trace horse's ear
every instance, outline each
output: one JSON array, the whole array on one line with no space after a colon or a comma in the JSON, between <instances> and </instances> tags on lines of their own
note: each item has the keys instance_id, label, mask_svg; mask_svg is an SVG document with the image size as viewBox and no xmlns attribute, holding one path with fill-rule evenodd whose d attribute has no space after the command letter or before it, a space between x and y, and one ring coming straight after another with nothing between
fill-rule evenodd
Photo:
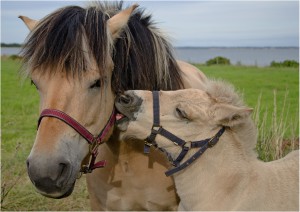
<instances>
[{"instance_id":1,"label":"horse's ear","mask_svg":"<svg viewBox=\"0 0 300 212\"><path fill-rule=\"evenodd\" d=\"M108 28L112 35L114 41L117 38L122 29L126 26L129 19L131 15L135 8L139 6L138 4L135 4L130 7L124 10L123 10L109 19L108 22Z\"/></svg>"},{"instance_id":2,"label":"horse's ear","mask_svg":"<svg viewBox=\"0 0 300 212\"><path fill-rule=\"evenodd\" d=\"M36 20L31 19L25 16L19 16L19 18L23 21L30 31L32 31L38 23L38 21Z\"/></svg>"},{"instance_id":3,"label":"horse's ear","mask_svg":"<svg viewBox=\"0 0 300 212\"><path fill-rule=\"evenodd\" d=\"M249 117L253 110L252 108L244 107L239 107L231 105L225 104L220 104L214 108L214 118L217 123L223 126L233 127L242 123L246 120L245 119Z\"/></svg>"}]
</instances>

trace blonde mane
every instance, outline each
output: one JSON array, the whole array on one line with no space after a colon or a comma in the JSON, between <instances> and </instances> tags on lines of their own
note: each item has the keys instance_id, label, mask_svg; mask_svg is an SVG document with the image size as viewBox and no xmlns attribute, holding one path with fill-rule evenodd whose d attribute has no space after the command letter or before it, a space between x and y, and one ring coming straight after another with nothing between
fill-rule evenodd
<instances>
[{"instance_id":1,"label":"blonde mane","mask_svg":"<svg viewBox=\"0 0 300 212\"><path fill-rule=\"evenodd\" d=\"M223 80L209 79L207 84L206 87L206 91L212 98L216 100L216 102L222 103L226 103L231 104L235 106L245 106L244 101L243 103L242 95L237 91L233 85Z\"/></svg>"}]
</instances>

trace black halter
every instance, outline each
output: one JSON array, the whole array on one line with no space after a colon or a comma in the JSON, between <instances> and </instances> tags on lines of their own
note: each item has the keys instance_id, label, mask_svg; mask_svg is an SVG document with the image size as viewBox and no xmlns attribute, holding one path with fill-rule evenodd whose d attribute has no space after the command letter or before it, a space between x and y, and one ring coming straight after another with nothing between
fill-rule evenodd
<instances>
[{"instance_id":1,"label":"black halter","mask_svg":"<svg viewBox=\"0 0 300 212\"><path fill-rule=\"evenodd\" d=\"M155 140L157 133L172 141L175 145L179 146L183 149L175 160L169 156L168 157L170 161L175 168L172 169L165 172L166 176L169 176L187 167L204 153L206 149L214 146L218 142L220 137L225 131L225 127L223 127L212 137L204 140L187 142L181 139L175 135L168 131L163 128L160 124L159 96L159 91L152 91L153 99L153 124L152 128L151 133L145 140L144 153L149 153L150 147L151 145L157 146ZM181 164L180 163L191 148L200 148L194 155L185 162Z\"/></svg>"}]
</instances>

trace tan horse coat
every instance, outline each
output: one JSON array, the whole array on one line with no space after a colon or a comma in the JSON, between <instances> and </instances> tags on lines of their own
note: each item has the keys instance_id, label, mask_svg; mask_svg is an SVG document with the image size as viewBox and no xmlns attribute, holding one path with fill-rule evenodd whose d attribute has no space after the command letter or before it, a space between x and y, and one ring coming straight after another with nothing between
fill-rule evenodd
<instances>
[{"instance_id":1,"label":"tan horse coat","mask_svg":"<svg viewBox=\"0 0 300 212\"><path fill-rule=\"evenodd\" d=\"M160 91L160 122L163 127L186 141L197 141L212 137L218 132L221 126L226 126L225 132L220 138L219 142L213 147L206 150L203 155L187 168L175 174L174 178L177 191L181 201L178 210L201 210L205 211L214 210L239 210L253 211L272 210L299 210L299 151L294 151L284 158L276 161L265 163L257 159L253 151L256 141L256 130L250 117L251 109L245 107L232 88L225 84L218 82L210 82L205 91L191 89L175 91ZM150 133L153 117L151 91L129 91L127 95L134 98L142 98L143 102L135 114L136 120L130 121L127 130L121 133L121 137L125 139L130 137L141 139L145 139ZM157 145L165 150L175 159L182 149L169 140L159 135L156 138ZM184 160L189 158L199 149L191 149ZM122 106L115 105L122 113ZM180 109L181 114L177 115ZM160 173L157 177L162 177Z\"/></svg>"}]
</instances>

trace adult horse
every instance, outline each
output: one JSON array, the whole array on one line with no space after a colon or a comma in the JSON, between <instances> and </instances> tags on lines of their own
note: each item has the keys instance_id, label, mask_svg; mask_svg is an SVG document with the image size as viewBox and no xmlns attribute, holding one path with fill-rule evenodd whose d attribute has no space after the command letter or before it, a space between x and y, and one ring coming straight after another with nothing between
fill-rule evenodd
<instances>
[{"instance_id":1,"label":"adult horse","mask_svg":"<svg viewBox=\"0 0 300 212\"><path fill-rule=\"evenodd\" d=\"M129 89L168 90L192 87L201 89L205 85L206 77L194 67L183 62L175 61L170 44L163 35L153 24L150 16L144 15L142 10L135 10L136 4L122 11L122 3L113 3L109 2L96 4L85 8L70 6L57 10L40 21L33 20L24 16L19 16L31 31L23 49L24 69L40 94L40 108L41 116L35 141L27 161L28 174L37 191L48 197L55 198L62 198L71 194L78 174L81 170L88 172L95 168L83 166L90 161L94 161L96 155L98 160L104 159L108 161L106 168L98 169L87 175L87 183L92 210L169 210L176 209L178 201L174 188L172 179L164 177L163 172L167 166L165 159L159 154L155 153L148 156L141 153L143 146L139 143L119 142L118 137L118 130L109 127L113 121L114 113L114 100L116 93ZM99 155L94 154L98 147L90 147L89 142L95 144L94 135L100 135L95 138L101 143L107 141L98 148ZM149 164L145 167L145 162Z\"/></svg>"}]
</instances>

